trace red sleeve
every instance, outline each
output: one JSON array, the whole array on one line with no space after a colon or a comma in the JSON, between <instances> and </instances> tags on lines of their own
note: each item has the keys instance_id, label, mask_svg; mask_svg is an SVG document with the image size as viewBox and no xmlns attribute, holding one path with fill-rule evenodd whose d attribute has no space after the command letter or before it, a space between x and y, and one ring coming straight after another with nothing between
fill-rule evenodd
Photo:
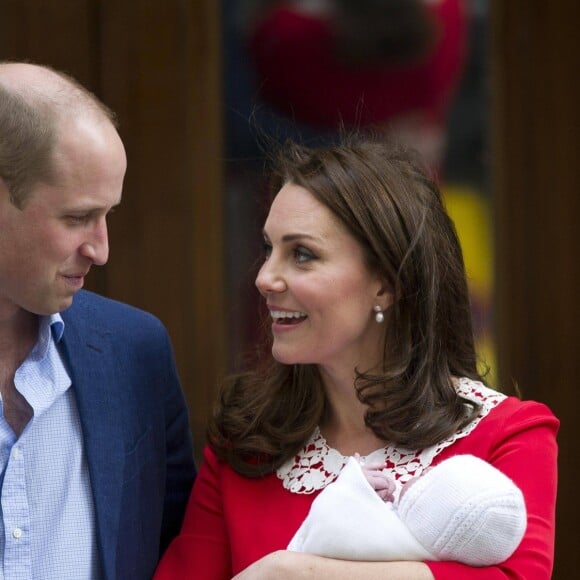
<instances>
[{"instance_id":1,"label":"red sleeve","mask_svg":"<svg viewBox=\"0 0 580 580\"><path fill-rule=\"evenodd\" d=\"M230 550L222 506L219 462L208 447L204 451L204 460L196 480L189 502L181 532L172 542L162 558L154 576L154 580L174 580L178 578L192 577L208 580L227 580L231 578Z\"/></svg>"},{"instance_id":2,"label":"red sleeve","mask_svg":"<svg viewBox=\"0 0 580 580\"><path fill-rule=\"evenodd\" d=\"M495 579L550 580L553 564L555 527L555 510L557 486L557 452L556 435L559 423L546 406L533 402L521 402L510 397L492 411L471 434L440 454L437 459L437 463L447 457L461 453L471 453L484 459L509 476L523 492L527 508L528 524L525 535L519 547L509 559L497 566L475 568L454 562L427 562L435 578L449 580L457 579L490 580Z\"/></svg>"}]
</instances>

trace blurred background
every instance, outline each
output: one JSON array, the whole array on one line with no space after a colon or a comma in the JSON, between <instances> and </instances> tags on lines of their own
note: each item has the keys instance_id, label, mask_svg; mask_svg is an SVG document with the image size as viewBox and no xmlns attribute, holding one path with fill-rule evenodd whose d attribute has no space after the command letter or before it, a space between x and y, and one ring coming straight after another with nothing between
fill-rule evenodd
<instances>
[{"instance_id":1,"label":"blurred background","mask_svg":"<svg viewBox=\"0 0 580 580\"><path fill-rule=\"evenodd\" d=\"M524 397L546 402L562 421L555 579L576 578L580 566L579 485L579 345L580 311L576 294L580 281L578 228L580 176L578 52L576 44L580 4L572 0L549 3L531 0L292 0L0 0L0 59L30 60L70 72L117 112L129 160L123 203L110 222L111 258L107 266L92 273L91 289L154 312L168 326L189 404L198 457L219 378L242 364L243 355L254 346L259 326L259 307L253 280L260 251L265 204L264 155L273 144L290 137L312 144L333 141L340 126L391 133L422 151L436 175L459 232L467 264L480 357L492 386L509 391L517 383Z\"/></svg>"}]
</instances>

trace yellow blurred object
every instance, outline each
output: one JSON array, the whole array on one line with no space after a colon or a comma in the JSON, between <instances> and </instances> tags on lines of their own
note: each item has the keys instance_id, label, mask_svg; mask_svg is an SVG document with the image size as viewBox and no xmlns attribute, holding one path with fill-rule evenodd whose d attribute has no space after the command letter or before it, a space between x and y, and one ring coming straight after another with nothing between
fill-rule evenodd
<instances>
[{"instance_id":1,"label":"yellow blurred object","mask_svg":"<svg viewBox=\"0 0 580 580\"><path fill-rule=\"evenodd\" d=\"M492 331L492 322L493 260L492 230L489 204L482 194L475 189L464 186L446 184L442 186L442 193L447 210L455 224L462 248L474 314L477 352L481 362L478 370L483 374L489 369L485 378L491 386L495 386L496 372L495 348Z\"/></svg>"},{"instance_id":2,"label":"yellow blurred object","mask_svg":"<svg viewBox=\"0 0 580 580\"><path fill-rule=\"evenodd\" d=\"M491 294L493 281L493 255L490 213L487 200L475 190L467 187L445 185L442 189L443 196L447 210L454 222L461 242L469 282L487 294Z\"/></svg>"}]
</instances>

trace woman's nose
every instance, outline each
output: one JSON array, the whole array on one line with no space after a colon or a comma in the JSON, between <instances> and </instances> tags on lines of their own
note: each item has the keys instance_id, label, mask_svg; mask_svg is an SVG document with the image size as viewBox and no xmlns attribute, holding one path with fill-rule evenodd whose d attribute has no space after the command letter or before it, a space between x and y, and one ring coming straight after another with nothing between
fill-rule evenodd
<instances>
[{"instance_id":1,"label":"woman's nose","mask_svg":"<svg viewBox=\"0 0 580 580\"><path fill-rule=\"evenodd\" d=\"M257 275L255 283L257 288L263 296L276 292L277 293L285 291L287 289L287 285L283 275L279 267L277 267L271 257L265 261Z\"/></svg>"}]
</instances>

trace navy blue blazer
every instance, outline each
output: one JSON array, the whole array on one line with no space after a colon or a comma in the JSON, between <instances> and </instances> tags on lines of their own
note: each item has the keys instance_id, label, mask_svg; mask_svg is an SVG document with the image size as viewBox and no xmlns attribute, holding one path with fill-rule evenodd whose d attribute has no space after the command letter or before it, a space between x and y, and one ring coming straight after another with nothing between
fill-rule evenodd
<instances>
[{"instance_id":1,"label":"navy blue blazer","mask_svg":"<svg viewBox=\"0 0 580 580\"><path fill-rule=\"evenodd\" d=\"M70 373L80 415L94 501L97 538L103 576L107 580L143 580L151 578L161 553L179 530L195 474L192 445L187 409L180 385L167 332L159 320L147 312L81 290L75 297L72 306L62 313L65 327L62 343L64 357Z\"/></svg>"}]
</instances>

